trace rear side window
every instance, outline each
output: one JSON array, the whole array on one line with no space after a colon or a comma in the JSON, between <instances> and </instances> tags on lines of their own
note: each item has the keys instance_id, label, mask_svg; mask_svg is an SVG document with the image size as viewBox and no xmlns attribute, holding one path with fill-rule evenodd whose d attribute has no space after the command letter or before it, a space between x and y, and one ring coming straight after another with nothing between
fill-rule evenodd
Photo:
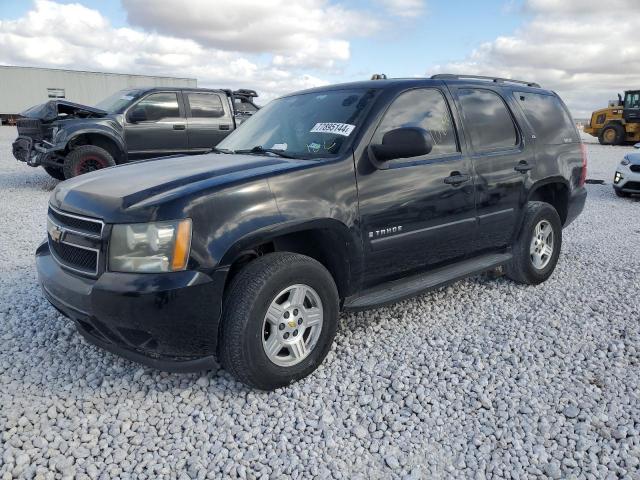
<instances>
[{"instance_id":1,"label":"rear side window","mask_svg":"<svg viewBox=\"0 0 640 480\"><path fill-rule=\"evenodd\" d=\"M252 103L241 98L236 98L234 99L234 103L236 111L241 112L253 112L257 111L257 110L256 106L252 104Z\"/></svg>"},{"instance_id":2,"label":"rear side window","mask_svg":"<svg viewBox=\"0 0 640 480\"><path fill-rule=\"evenodd\" d=\"M201 118L218 118L224 116L224 109L220 98L217 94L201 93L187 93L187 97L192 117Z\"/></svg>"},{"instance_id":3,"label":"rear side window","mask_svg":"<svg viewBox=\"0 0 640 480\"><path fill-rule=\"evenodd\" d=\"M492 91L483 89L459 89L458 94L465 122L465 131L469 132L474 150L478 153L513 148L518 144L518 137L516 127L504 101L499 95Z\"/></svg>"},{"instance_id":4,"label":"rear side window","mask_svg":"<svg viewBox=\"0 0 640 480\"><path fill-rule=\"evenodd\" d=\"M166 118L171 118L180 117L177 97L176 93L168 93L158 93L152 94L146 97L137 104L135 108L137 110L141 110L145 113L147 121L157 121Z\"/></svg>"},{"instance_id":5,"label":"rear side window","mask_svg":"<svg viewBox=\"0 0 640 480\"><path fill-rule=\"evenodd\" d=\"M457 152L458 148L453 124L447 103L443 95L439 90L431 88L411 90L403 93L395 99L385 114L373 138L371 143L381 143L384 134L393 129L410 126L423 128L430 133L433 141L433 148L429 155L443 155Z\"/></svg>"},{"instance_id":6,"label":"rear side window","mask_svg":"<svg viewBox=\"0 0 640 480\"><path fill-rule=\"evenodd\" d=\"M580 141L574 125L569 115L564 107L556 96L533 93L515 92L515 96L522 107L529 122L530 123L539 142L549 145L576 142ZM597 118L596 123L602 123Z\"/></svg>"}]
</instances>

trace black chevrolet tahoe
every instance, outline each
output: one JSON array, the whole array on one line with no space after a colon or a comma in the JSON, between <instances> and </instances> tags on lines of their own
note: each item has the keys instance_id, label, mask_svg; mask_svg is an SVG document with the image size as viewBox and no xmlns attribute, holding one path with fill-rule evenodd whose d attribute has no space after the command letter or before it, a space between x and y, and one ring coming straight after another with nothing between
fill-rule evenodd
<instances>
[{"instance_id":1,"label":"black chevrolet tahoe","mask_svg":"<svg viewBox=\"0 0 640 480\"><path fill-rule=\"evenodd\" d=\"M210 150L259 108L252 102L257 95L256 91L244 89L235 91L188 88L157 87L153 88L140 88L118 91L93 107L62 100L52 100L24 111L17 123L18 138L13 144L13 154L16 159L34 167L42 166L49 175L58 180L63 180L95 170L139 159L179 154L202 153Z\"/></svg>"},{"instance_id":2,"label":"black chevrolet tahoe","mask_svg":"<svg viewBox=\"0 0 640 480\"><path fill-rule=\"evenodd\" d=\"M46 298L75 324L86 340L125 357L167 371L199 371L220 364L241 381L259 389L274 389L304 377L318 367L331 347L340 311L359 310L385 305L481 272L502 271L517 283L538 284L551 276L560 255L563 229L582 212L585 202L586 155L566 106L556 94L531 83L493 78L440 75L425 79L385 79L322 87L287 95L268 104L219 144L212 153L133 163L102 170L59 184L51 196L48 211L48 238L36 251L37 271Z\"/></svg>"}]
</instances>

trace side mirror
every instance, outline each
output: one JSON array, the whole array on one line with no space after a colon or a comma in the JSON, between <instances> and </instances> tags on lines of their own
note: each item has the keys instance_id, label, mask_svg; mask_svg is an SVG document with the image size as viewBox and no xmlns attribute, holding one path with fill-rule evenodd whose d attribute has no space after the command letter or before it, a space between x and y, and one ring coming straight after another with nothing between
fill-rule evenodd
<instances>
[{"instance_id":1,"label":"side mirror","mask_svg":"<svg viewBox=\"0 0 640 480\"><path fill-rule=\"evenodd\" d=\"M640 143L637 143L633 145L635 147L633 148L640 149Z\"/></svg>"},{"instance_id":2,"label":"side mirror","mask_svg":"<svg viewBox=\"0 0 640 480\"><path fill-rule=\"evenodd\" d=\"M421 156L429 154L433 147L433 141L429 132L423 128L415 127L403 127L388 131L384 134L381 144L372 144L368 147L370 159L376 168L385 168L383 163L396 158L408 158Z\"/></svg>"},{"instance_id":3,"label":"side mirror","mask_svg":"<svg viewBox=\"0 0 640 480\"><path fill-rule=\"evenodd\" d=\"M135 123L144 121L148 120L145 112L143 108L139 107L135 107L130 111L128 112L127 116L127 120L131 123Z\"/></svg>"}]
</instances>

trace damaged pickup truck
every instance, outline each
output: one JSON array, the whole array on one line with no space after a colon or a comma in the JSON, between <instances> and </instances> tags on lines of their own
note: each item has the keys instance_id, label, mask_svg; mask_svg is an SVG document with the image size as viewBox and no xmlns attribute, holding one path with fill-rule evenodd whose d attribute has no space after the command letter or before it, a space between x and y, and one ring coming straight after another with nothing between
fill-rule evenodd
<instances>
[{"instance_id":1,"label":"damaged pickup truck","mask_svg":"<svg viewBox=\"0 0 640 480\"><path fill-rule=\"evenodd\" d=\"M202 153L210 150L258 109L253 100L258 94L252 90L224 90L169 88L126 89L117 92L93 107L62 100L52 100L24 111L17 123L18 137L13 144L13 154L16 159L34 167L43 166L47 173L55 179L63 180L95 170L140 159L180 154Z\"/></svg>"}]
</instances>

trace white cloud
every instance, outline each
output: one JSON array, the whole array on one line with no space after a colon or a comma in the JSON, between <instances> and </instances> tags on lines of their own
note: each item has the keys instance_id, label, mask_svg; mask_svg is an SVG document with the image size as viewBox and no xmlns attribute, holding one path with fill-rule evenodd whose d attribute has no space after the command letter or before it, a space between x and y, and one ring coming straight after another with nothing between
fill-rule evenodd
<instances>
[{"instance_id":1,"label":"white cloud","mask_svg":"<svg viewBox=\"0 0 640 480\"><path fill-rule=\"evenodd\" d=\"M272 0L268 1L258 0L184 0L179 3L179 14L176 10L178 4L173 0L122 0L130 24L166 35L191 38L204 46L226 50L254 53L270 53L275 54L278 65L323 68L331 68L350 57L349 43L345 38L369 33L378 28L379 22L372 15L329 3L325 0Z\"/></svg>"},{"instance_id":2,"label":"white cloud","mask_svg":"<svg viewBox=\"0 0 640 480\"><path fill-rule=\"evenodd\" d=\"M605 107L608 99L616 98L616 94L625 89L640 88L640 45L633 42L640 19L640 11L637 0L611 0L604 2L593 0L528 0L524 9L533 14L533 18L513 35L500 37L481 45L463 60L429 68L428 74L443 72L492 75L538 82L544 87L556 90L567 103L575 117L587 117L593 109Z\"/></svg>"},{"instance_id":3,"label":"white cloud","mask_svg":"<svg viewBox=\"0 0 640 480\"><path fill-rule=\"evenodd\" d=\"M411 18L420 16L424 14L426 10L425 0L377 0L381 4L387 9L390 14L400 17Z\"/></svg>"},{"instance_id":4,"label":"white cloud","mask_svg":"<svg viewBox=\"0 0 640 480\"><path fill-rule=\"evenodd\" d=\"M288 70L284 67L296 64L295 56L284 56L273 61L256 58L227 50L202 45L193 39L156 33L148 33L130 28L115 28L97 11L78 4L60 4L47 0L37 0L33 8L24 17L14 20L0 21L0 64L46 66L50 67L189 77L198 78L199 85L229 88L253 88L259 90L262 102L280 94L327 83L319 77ZM342 60L349 57L338 51L349 46L329 44L329 48L336 49L335 56ZM299 59L299 64L305 63L304 59Z\"/></svg>"}]
</instances>

